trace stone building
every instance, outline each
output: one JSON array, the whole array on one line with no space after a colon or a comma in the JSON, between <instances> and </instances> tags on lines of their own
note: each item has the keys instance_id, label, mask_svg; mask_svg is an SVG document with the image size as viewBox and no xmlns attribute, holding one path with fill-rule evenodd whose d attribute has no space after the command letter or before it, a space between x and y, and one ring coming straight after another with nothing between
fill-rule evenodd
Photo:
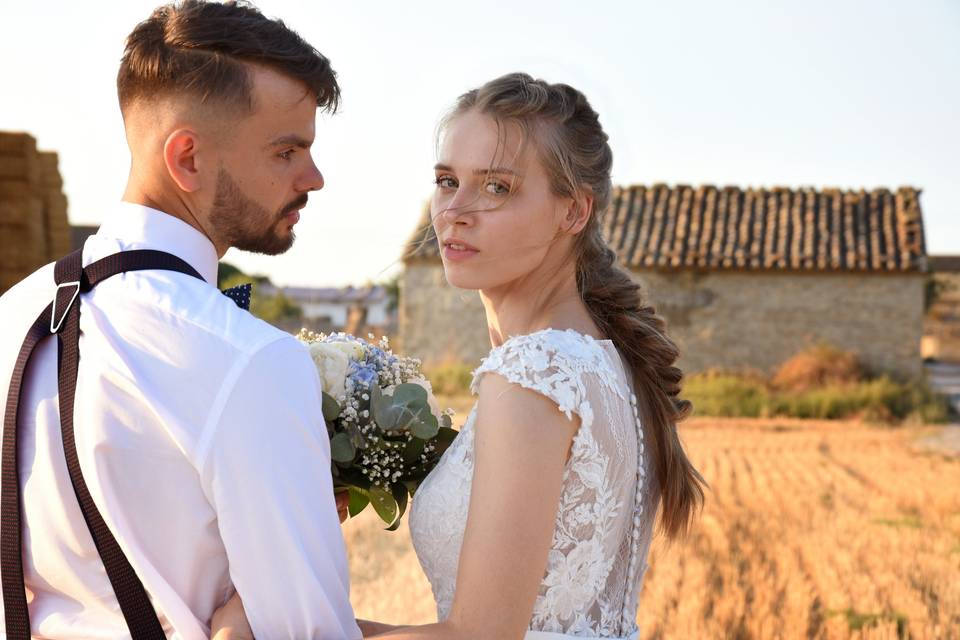
<instances>
[{"instance_id":1,"label":"stone building","mask_svg":"<svg viewBox=\"0 0 960 640\"><path fill-rule=\"evenodd\" d=\"M0 294L40 267L70 252L72 248L71 230L67 217L67 202L62 190L62 182L58 169L57 153L37 151L35 138L27 134L0 132Z\"/></svg>"},{"instance_id":2,"label":"stone building","mask_svg":"<svg viewBox=\"0 0 960 640\"><path fill-rule=\"evenodd\" d=\"M923 356L930 359L960 364L960 256L930 256L931 280L928 284L928 309L925 317L923 341Z\"/></svg>"},{"instance_id":3,"label":"stone building","mask_svg":"<svg viewBox=\"0 0 960 640\"><path fill-rule=\"evenodd\" d=\"M827 342L857 353L865 368L910 379L922 375L920 351L927 265L919 191L913 188L862 190L666 186L659 185L618 188L602 221L603 233L623 265L629 268L657 309L668 321L669 331L683 351L679 365L688 373L710 369L751 370L768 374L797 351L812 343ZM460 360L475 364L490 348L482 308L475 292L456 290L445 283L437 247L424 216L406 257L400 296L400 333L403 350L429 361ZM425 234L433 241L420 243Z\"/></svg>"}]
</instances>

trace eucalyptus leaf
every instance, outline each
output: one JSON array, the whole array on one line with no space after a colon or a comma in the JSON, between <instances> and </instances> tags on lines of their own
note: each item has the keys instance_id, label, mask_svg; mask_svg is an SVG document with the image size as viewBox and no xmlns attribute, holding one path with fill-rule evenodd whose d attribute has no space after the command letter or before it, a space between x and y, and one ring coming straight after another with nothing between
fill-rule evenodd
<instances>
[{"instance_id":1,"label":"eucalyptus leaf","mask_svg":"<svg viewBox=\"0 0 960 640\"><path fill-rule=\"evenodd\" d=\"M425 415L422 415L418 421L413 423L410 427L411 432L418 438L425 440L432 438L438 434L439 428L439 424L437 418L431 413L428 410Z\"/></svg>"},{"instance_id":2,"label":"eucalyptus leaf","mask_svg":"<svg viewBox=\"0 0 960 640\"><path fill-rule=\"evenodd\" d=\"M440 418L439 423L441 428L448 428L448 429L452 427L452 420L449 414L442 414Z\"/></svg>"},{"instance_id":3,"label":"eucalyptus leaf","mask_svg":"<svg viewBox=\"0 0 960 640\"><path fill-rule=\"evenodd\" d=\"M341 432L334 435L330 442L332 459L336 462L347 463L352 462L356 454L356 449L353 444L349 435Z\"/></svg>"},{"instance_id":4,"label":"eucalyptus leaf","mask_svg":"<svg viewBox=\"0 0 960 640\"><path fill-rule=\"evenodd\" d=\"M411 383L405 383L396 386L392 396L380 395L372 404L375 422L385 431L411 429L418 421L422 421L429 412L426 390L419 385ZM429 428L423 428L424 432Z\"/></svg>"},{"instance_id":5,"label":"eucalyptus leaf","mask_svg":"<svg viewBox=\"0 0 960 640\"><path fill-rule=\"evenodd\" d=\"M417 384L411 383L404 383L396 386L392 398L396 404L410 405L421 404L427 404L428 398L425 388Z\"/></svg>"},{"instance_id":6,"label":"eucalyptus leaf","mask_svg":"<svg viewBox=\"0 0 960 640\"><path fill-rule=\"evenodd\" d=\"M329 424L334 422L339 417L341 410L339 403L330 395L325 392L322 392L322 413L325 421Z\"/></svg>"},{"instance_id":7,"label":"eucalyptus leaf","mask_svg":"<svg viewBox=\"0 0 960 640\"><path fill-rule=\"evenodd\" d=\"M375 421L380 428L385 431L396 429L400 427L403 409L394 405L390 396L379 396L376 401L371 403L372 413Z\"/></svg>"}]
</instances>

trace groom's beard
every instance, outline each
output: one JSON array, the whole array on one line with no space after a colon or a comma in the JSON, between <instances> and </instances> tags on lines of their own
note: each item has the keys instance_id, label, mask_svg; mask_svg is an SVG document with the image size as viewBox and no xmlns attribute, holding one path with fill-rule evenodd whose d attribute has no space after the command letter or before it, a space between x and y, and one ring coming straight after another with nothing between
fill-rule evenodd
<instances>
[{"instance_id":1,"label":"groom's beard","mask_svg":"<svg viewBox=\"0 0 960 640\"><path fill-rule=\"evenodd\" d=\"M292 228L283 221L286 214L305 205L307 201L307 195L303 194L276 212L272 213L243 194L239 186L225 169L221 168L218 173L216 189L210 217L211 223L221 241L228 246L247 251L269 255L278 255L290 249L296 239Z\"/></svg>"}]
</instances>

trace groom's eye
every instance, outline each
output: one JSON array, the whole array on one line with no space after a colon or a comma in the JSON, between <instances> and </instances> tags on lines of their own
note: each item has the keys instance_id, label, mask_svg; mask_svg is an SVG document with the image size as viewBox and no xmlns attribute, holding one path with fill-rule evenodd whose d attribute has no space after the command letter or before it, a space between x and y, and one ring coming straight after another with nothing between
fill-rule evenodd
<instances>
[{"instance_id":1,"label":"groom's eye","mask_svg":"<svg viewBox=\"0 0 960 640\"><path fill-rule=\"evenodd\" d=\"M284 160L290 160L292 156L295 151L294 149L289 149L279 153L278 156L279 157Z\"/></svg>"}]
</instances>

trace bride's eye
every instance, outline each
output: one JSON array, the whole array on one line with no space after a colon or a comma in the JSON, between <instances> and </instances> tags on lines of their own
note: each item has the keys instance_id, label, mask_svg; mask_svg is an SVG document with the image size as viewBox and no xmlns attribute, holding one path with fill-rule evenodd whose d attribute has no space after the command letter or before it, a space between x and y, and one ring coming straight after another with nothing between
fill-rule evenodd
<instances>
[{"instance_id":1,"label":"bride's eye","mask_svg":"<svg viewBox=\"0 0 960 640\"><path fill-rule=\"evenodd\" d=\"M509 186L499 181L489 181L484 186L485 191L494 195L504 195L510 192Z\"/></svg>"},{"instance_id":2,"label":"bride's eye","mask_svg":"<svg viewBox=\"0 0 960 640\"><path fill-rule=\"evenodd\" d=\"M448 176L437 176L434 181L437 186L441 188L456 188L457 186L456 181L452 177Z\"/></svg>"}]
</instances>

